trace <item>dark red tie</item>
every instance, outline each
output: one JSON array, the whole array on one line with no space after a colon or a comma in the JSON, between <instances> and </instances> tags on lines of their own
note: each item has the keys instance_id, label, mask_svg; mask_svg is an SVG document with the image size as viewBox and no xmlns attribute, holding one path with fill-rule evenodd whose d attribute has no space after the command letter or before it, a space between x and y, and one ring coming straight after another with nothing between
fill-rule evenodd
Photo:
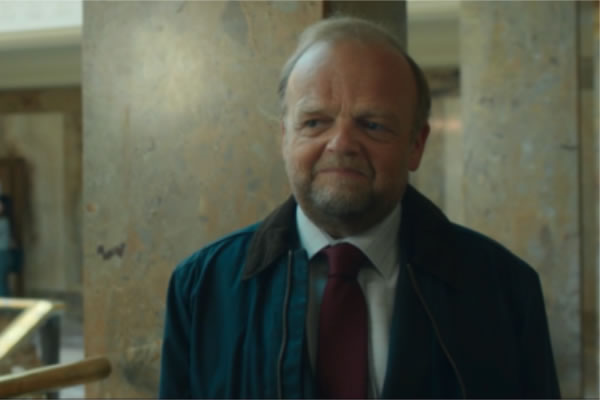
<instances>
[{"instance_id":1,"label":"dark red tie","mask_svg":"<svg viewBox=\"0 0 600 400\"><path fill-rule=\"evenodd\" d=\"M324 398L366 398L368 377L367 336L367 308L363 293L356 279L360 266L366 262L366 257L360 250L351 244L345 243L325 248L322 252L327 256L329 264L328 280L324 292L320 309L318 332L317 374L318 396Z\"/></svg>"}]
</instances>

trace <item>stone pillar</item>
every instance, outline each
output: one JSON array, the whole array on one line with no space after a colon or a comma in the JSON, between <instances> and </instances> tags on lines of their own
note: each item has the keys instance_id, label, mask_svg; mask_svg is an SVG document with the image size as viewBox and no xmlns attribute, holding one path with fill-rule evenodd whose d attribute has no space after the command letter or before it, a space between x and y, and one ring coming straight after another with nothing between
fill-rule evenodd
<instances>
[{"instance_id":1,"label":"stone pillar","mask_svg":"<svg viewBox=\"0 0 600 400\"><path fill-rule=\"evenodd\" d=\"M85 351L87 356L106 354L112 359L113 372L107 380L87 386L87 397L156 397L158 388L159 362L167 282L177 262L218 237L260 219L287 197L289 191L280 153L280 136L277 90L279 69L296 44L297 36L306 26L322 17L321 3L315 2L147 2L86 2L84 6L83 49L84 158L84 265Z\"/></svg>"},{"instance_id":2,"label":"stone pillar","mask_svg":"<svg viewBox=\"0 0 600 400\"><path fill-rule=\"evenodd\" d=\"M337 15L344 15L360 17L379 23L392 31L405 46L407 42L406 1L383 1L371 0L355 1L333 0L323 0L323 14L325 18Z\"/></svg>"},{"instance_id":3,"label":"stone pillar","mask_svg":"<svg viewBox=\"0 0 600 400\"><path fill-rule=\"evenodd\" d=\"M600 7L598 1L595 4L595 24L595 39L593 43L595 48L594 55L594 92L595 94L594 99L596 142L596 184L600 190L600 15L599 17ZM596 260L596 319L596 332L600 335L600 245L598 240L595 248ZM600 396L600 341L597 335L596 340L596 376L595 395ZM600 214L596 220L598 224L596 227L596 237L600 238ZM596 213L600 207L600 201L596 210ZM598 199L598 192L596 192L596 199Z\"/></svg>"},{"instance_id":4,"label":"stone pillar","mask_svg":"<svg viewBox=\"0 0 600 400\"><path fill-rule=\"evenodd\" d=\"M467 225L498 240L539 271L544 291L555 356L563 397L581 397L582 372L580 223L579 218L579 174L577 40L576 2L469 2L462 2L460 32L462 116L464 127L464 218Z\"/></svg>"},{"instance_id":5,"label":"stone pillar","mask_svg":"<svg viewBox=\"0 0 600 400\"><path fill-rule=\"evenodd\" d=\"M598 18L598 2L577 2L578 22L578 48L579 100L580 172L581 210L580 214L582 238L582 322L583 366L583 398L598 398L600 394L599 387L600 382L598 365L599 357L599 337L598 276L599 263L598 252L600 240L599 231L599 164L597 115L598 111L598 93L595 89L594 83L599 74L597 61L595 57L598 51L597 44L598 32L597 28Z\"/></svg>"},{"instance_id":6,"label":"stone pillar","mask_svg":"<svg viewBox=\"0 0 600 400\"><path fill-rule=\"evenodd\" d=\"M585 240L583 253L585 270L583 275L585 280L584 307L584 395L588 398L600 398L600 14L600 2L579 2L579 14L584 23L582 33L587 38L584 56L589 60L585 63L592 67L587 69L588 79L585 86L584 110L582 110L589 119L589 125L581 126L582 138L588 138L581 144L583 161L582 166L586 174L582 179L582 190L585 197L582 203L584 210L582 217Z\"/></svg>"}]
</instances>

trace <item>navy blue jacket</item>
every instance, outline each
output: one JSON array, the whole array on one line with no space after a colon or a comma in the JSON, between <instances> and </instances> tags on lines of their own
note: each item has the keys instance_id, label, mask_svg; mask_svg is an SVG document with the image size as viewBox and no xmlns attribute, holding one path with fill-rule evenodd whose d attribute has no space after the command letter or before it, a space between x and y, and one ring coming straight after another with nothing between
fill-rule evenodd
<instances>
[{"instance_id":1,"label":"navy blue jacket","mask_svg":"<svg viewBox=\"0 0 600 400\"><path fill-rule=\"evenodd\" d=\"M382 394L383 398L560 398L540 282L534 270L499 244L479 234L450 222L435 205L409 186L402 201L402 221L398 241L402 256L393 313L387 369ZM160 378L160 398L317 398L307 351L305 327L309 276L307 254L299 245L295 222L296 202L291 198L261 222L229 235L200 250L184 261L175 269L169 285Z\"/></svg>"}]
</instances>

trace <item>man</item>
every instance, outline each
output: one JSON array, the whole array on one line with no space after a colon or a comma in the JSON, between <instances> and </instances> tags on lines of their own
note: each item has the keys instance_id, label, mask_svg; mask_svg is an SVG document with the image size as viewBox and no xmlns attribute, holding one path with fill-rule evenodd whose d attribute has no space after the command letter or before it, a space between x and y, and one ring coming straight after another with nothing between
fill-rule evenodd
<instances>
[{"instance_id":1,"label":"man","mask_svg":"<svg viewBox=\"0 0 600 400\"><path fill-rule=\"evenodd\" d=\"M282 105L283 156L293 195L263 221L216 241L181 263L174 272L169 287L160 384L160 397L258 398L473 397L560 397L539 280L535 271L491 239L449 222L441 211L408 184L408 173L418 168L428 135L429 92L422 72L389 33L363 20L352 18L336 18L319 22L304 31L297 50L283 69L280 90Z\"/></svg>"}]
</instances>

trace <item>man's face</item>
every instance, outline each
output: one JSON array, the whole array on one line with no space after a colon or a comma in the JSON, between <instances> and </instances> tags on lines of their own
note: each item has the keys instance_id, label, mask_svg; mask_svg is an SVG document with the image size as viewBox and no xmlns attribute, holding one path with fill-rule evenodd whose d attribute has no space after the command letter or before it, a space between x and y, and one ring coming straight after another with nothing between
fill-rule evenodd
<instances>
[{"instance_id":1,"label":"man's face","mask_svg":"<svg viewBox=\"0 0 600 400\"><path fill-rule=\"evenodd\" d=\"M290 76L285 99L287 112L282 123L283 136L283 154L289 180L295 197L309 217L332 219L365 218L375 223L389 213L402 197L408 180L408 171L417 170L427 137L428 127L414 135L412 131L416 102L416 85L408 63L397 51L383 45L363 44L352 40L334 43L319 43L313 46L299 59Z\"/></svg>"}]
</instances>

